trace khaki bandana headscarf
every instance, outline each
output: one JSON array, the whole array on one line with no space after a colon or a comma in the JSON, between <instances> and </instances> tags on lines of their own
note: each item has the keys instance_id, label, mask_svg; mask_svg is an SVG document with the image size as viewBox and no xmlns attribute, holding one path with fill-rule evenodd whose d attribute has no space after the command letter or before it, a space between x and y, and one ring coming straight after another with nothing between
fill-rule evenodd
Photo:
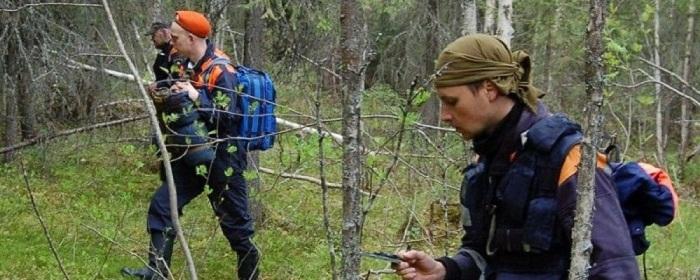
<instances>
[{"instance_id":1,"label":"khaki bandana headscarf","mask_svg":"<svg viewBox=\"0 0 700 280\"><path fill-rule=\"evenodd\" d=\"M484 80L491 80L503 94L514 94L527 105L531 110L535 111L537 99L543 95L539 90L530 84L530 72L531 62L528 54L522 51L518 51L511 53L506 45L494 36L481 34L463 36L447 46L440 54L436 63L436 77L434 83L436 88L463 85Z\"/></svg>"}]
</instances>

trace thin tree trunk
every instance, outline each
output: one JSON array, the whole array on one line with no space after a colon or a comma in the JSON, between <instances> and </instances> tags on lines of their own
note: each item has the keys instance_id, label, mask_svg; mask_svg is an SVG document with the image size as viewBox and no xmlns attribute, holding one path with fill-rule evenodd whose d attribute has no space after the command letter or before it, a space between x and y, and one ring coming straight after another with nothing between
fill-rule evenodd
<instances>
[{"instance_id":1,"label":"thin tree trunk","mask_svg":"<svg viewBox=\"0 0 700 280\"><path fill-rule=\"evenodd\" d=\"M262 17L263 10L261 5L258 1L248 0L249 9L246 13L246 21L244 39L244 51L243 64L258 69L263 69L263 46L264 24ZM250 205L251 211L255 220L256 224L262 224L264 221L264 206L262 201L252 196ZM256 170L259 166L259 155L258 151L250 151L248 154L248 168ZM260 190L261 180L257 177L247 182L250 189Z\"/></svg>"},{"instance_id":2,"label":"thin tree trunk","mask_svg":"<svg viewBox=\"0 0 700 280\"><path fill-rule=\"evenodd\" d=\"M170 211L173 227L175 228L177 237L182 247L185 256L189 274L190 274L190 279L194 280L198 279L192 256L188 244L186 240L179 220L179 216L177 204L177 195L172 173L172 168L170 162L170 154L166 152L161 154L166 173L166 180L168 187ZM156 132L156 137L159 149L162 151L166 151L164 140L156 115L155 107L150 100L149 96L139 80L135 79L137 82L137 87L140 91L145 102L147 110L149 114L151 125ZM120 50L130 69L134 77L141 77L139 73L128 54L126 50L109 7L108 0L103 0L103 6Z\"/></svg>"},{"instance_id":3,"label":"thin tree trunk","mask_svg":"<svg viewBox=\"0 0 700 280\"><path fill-rule=\"evenodd\" d=\"M663 98L661 86L659 83L655 83L656 109L656 149L657 159L660 165L665 166L664 153L664 132L663 125L664 121ZM659 0L655 0L654 21L654 28L653 35L654 39L653 46L654 64L661 66L659 50L660 46L659 31L659 16L660 2ZM661 82L661 72L659 68L654 68L654 79Z\"/></svg>"},{"instance_id":4,"label":"thin tree trunk","mask_svg":"<svg viewBox=\"0 0 700 280\"><path fill-rule=\"evenodd\" d=\"M434 63L438 50L438 4L437 0L427 0L426 32L426 52L424 56L425 77L431 75L434 71ZM440 102L436 95L431 95L425 104L421 107L421 119L423 123L430 125L439 126Z\"/></svg>"},{"instance_id":5,"label":"thin tree trunk","mask_svg":"<svg viewBox=\"0 0 700 280\"><path fill-rule=\"evenodd\" d=\"M15 92L12 91L10 86L12 83L16 87L16 82L13 83L14 77L11 73L18 73L18 66L21 65L18 60L19 56L18 46L19 42L15 41L14 36L7 35L7 53L4 57L4 67L3 73L0 77L2 81L2 87L0 90L3 91L4 105L4 114L5 112L4 125L5 131L3 134L3 146L11 146L19 142L18 129L18 116L16 106L16 97ZM7 26L14 26L17 21L17 15L12 15L3 20L1 20L9 25ZM4 156L4 161L9 163L13 158L13 153L6 153ZM8 32L12 32L11 28Z\"/></svg>"},{"instance_id":6,"label":"thin tree trunk","mask_svg":"<svg viewBox=\"0 0 700 280\"><path fill-rule=\"evenodd\" d=\"M208 0L208 15L211 21L212 26L211 33L208 38L211 38L214 45L219 48L223 48L222 42L224 34L221 31L225 29L227 25L226 16L227 8L226 4L227 0Z\"/></svg>"},{"instance_id":7,"label":"thin tree trunk","mask_svg":"<svg viewBox=\"0 0 700 280\"><path fill-rule=\"evenodd\" d=\"M498 0L498 13L497 35L506 45L510 47L514 31L512 24L512 0Z\"/></svg>"},{"instance_id":8,"label":"thin tree trunk","mask_svg":"<svg viewBox=\"0 0 700 280\"><path fill-rule=\"evenodd\" d=\"M586 114L584 124L585 135L582 144L582 158L578 178L577 195L574 225L572 232L571 264L569 274L569 279L588 279L589 258L593 248L591 241L592 220L595 191L596 153L600 140L603 121L602 107L603 103L603 92L605 84L604 77L605 71L602 58L604 50L603 34L607 1L603 0L590 0L590 16L586 34L586 55L585 59L586 67L585 77L587 94L589 101L586 107Z\"/></svg>"},{"instance_id":9,"label":"thin tree trunk","mask_svg":"<svg viewBox=\"0 0 700 280\"><path fill-rule=\"evenodd\" d=\"M18 27L15 28L15 40L17 40L17 49L18 53L17 62L26 67L19 67L15 73L17 82L16 87L16 98L22 139L28 139L32 138L36 135L35 126L36 121L34 106L34 101L31 78L34 77L32 66L36 64L31 62L30 57L30 53L35 40L27 34L21 34ZM28 42L28 46L23 45Z\"/></svg>"},{"instance_id":10,"label":"thin tree trunk","mask_svg":"<svg viewBox=\"0 0 700 280\"><path fill-rule=\"evenodd\" d=\"M473 34L477 33L477 9L475 0L462 0L461 4L463 15L463 23L461 33L462 36L466 35Z\"/></svg>"},{"instance_id":11,"label":"thin tree trunk","mask_svg":"<svg viewBox=\"0 0 700 280\"><path fill-rule=\"evenodd\" d=\"M341 280L359 279L361 234L361 212L360 187L362 174L360 121L363 84L363 62L362 49L364 45L363 23L361 17L360 4L359 0L342 0L340 12L342 70L343 86L343 120L342 124L343 146L343 194L342 257Z\"/></svg>"},{"instance_id":12,"label":"thin tree trunk","mask_svg":"<svg viewBox=\"0 0 700 280\"><path fill-rule=\"evenodd\" d=\"M482 32L489 34L495 34L496 30L497 6L497 0L486 0L485 6L484 17L484 24Z\"/></svg>"},{"instance_id":13,"label":"thin tree trunk","mask_svg":"<svg viewBox=\"0 0 700 280\"><path fill-rule=\"evenodd\" d=\"M554 0L552 4L555 10L553 22L551 26L546 27L548 31L545 47L544 62L543 61L544 67L543 68L545 80L545 93L549 96L554 106L552 106L553 111L559 111L563 108L562 103L563 96L562 96L561 92L553 92L552 87L553 81L551 67L552 69L552 58L556 56L556 49L554 45L555 36L558 32L560 23L560 18L562 11L562 7L558 0Z\"/></svg>"},{"instance_id":14,"label":"thin tree trunk","mask_svg":"<svg viewBox=\"0 0 700 280\"><path fill-rule=\"evenodd\" d=\"M696 12L695 0L689 0L688 23L685 45L685 50L683 68L683 78L685 81L689 81L691 77L691 57L694 45L695 12ZM687 150L690 133L689 110L689 102L685 99L681 99L681 111L680 122L681 126L680 137L678 161L680 173L682 178L685 162L685 157ZM684 92L688 90L683 84L680 90Z\"/></svg>"}]
</instances>

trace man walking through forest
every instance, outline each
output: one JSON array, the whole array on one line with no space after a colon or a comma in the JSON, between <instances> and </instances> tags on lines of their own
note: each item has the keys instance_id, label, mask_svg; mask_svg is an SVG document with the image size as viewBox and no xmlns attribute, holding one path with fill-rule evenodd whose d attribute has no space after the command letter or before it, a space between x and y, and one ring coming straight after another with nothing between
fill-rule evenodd
<instances>
[{"instance_id":1,"label":"man walking through forest","mask_svg":"<svg viewBox=\"0 0 700 280\"><path fill-rule=\"evenodd\" d=\"M461 247L454 256L434 259L423 252L414 250L399 253L402 262L395 266L396 273L404 279L424 280L433 279L505 279L566 279L570 260L577 180L577 166L581 158L580 146L576 145L570 150L561 149L567 141L571 143L581 128L562 115L552 116L538 99L541 95L530 83L530 58L523 52L511 53L505 44L493 36L477 34L462 37L451 43L442 51L437 60L435 86L442 105L441 118L452 126L467 140L472 140L480 160L466 169L460 199L463 211L462 222L465 231ZM596 171L595 210L593 215L591 268L590 279L639 279L639 273L628 230L614 187L601 168Z\"/></svg>"},{"instance_id":2,"label":"man walking through forest","mask_svg":"<svg viewBox=\"0 0 700 280\"><path fill-rule=\"evenodd\" d=\"M211 31L211 25L204 15L193 11L177 11L171 26L172 46L193 65L192 74L189 81L180 81L173 83L171 90L177 94L170 97L166 103L170 106L181 104L196 104L195 108L208 131L212 132L214 160L205 165L195 166L180 165L180 168L172 167L177 193L178 212L182 213L182 208L205 190L205 185L209 186L208 198L220 224L221 229L238 258L237 273L239 279L257 279L259 272L258 265L259 253L252 241L253 231L253 221L249 213L247 189L243 173L246 167L246 152L241 143L236 140L241 112L239 108L240 96L234 92L237 85L234 67L214 62L218 58L226 58L207 38ZM171 219L167 185L162 184L154 195L148 211L147 228L151 236L148 267L137 269L124 268L124 274L145 279L161 279L167 275L175 234Z\"/></svg>"}]
</instances>

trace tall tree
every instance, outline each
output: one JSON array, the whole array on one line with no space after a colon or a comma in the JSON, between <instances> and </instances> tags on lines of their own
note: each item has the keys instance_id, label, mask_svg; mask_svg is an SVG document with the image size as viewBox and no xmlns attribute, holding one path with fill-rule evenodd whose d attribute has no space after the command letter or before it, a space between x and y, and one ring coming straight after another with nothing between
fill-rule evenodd
<instances>
[{"instance_id":1,"label":"tall tree","mask_svg":"<svg viewBox=\"0 0 700 280\"><path fill-rule=\"evenodd\" d=\"M35 39L28 31L24 32L20 31L20 26L15 25L13 29L15 37L13 38L16 42L17 52L17 56L13 58L18 65L17 71L13 72L15 76L16 86L15 86L21 134L22 139L29 139L35 137L35 122L36 124L35 103L32 87L33 67L37 63L32 63L31 58L31 53L34 49Z\"/></svg>"},{"instance_id":2,"label":"tall tree","mask_svg":"<svg viewBox=\"0 0 700 280\"><path fill-rule=\"evenodd\" d=\"M512 26L512 0L498 0L498 10L497 25L497 29L496 33L500 39L510 47L513 34L514 30Z\"/></svg>"},{"instance_id":3,"label":"tall tree","mask_svg":"<svg viewBox=\"0 0 700 280\"><path fill-rule=\"evenodd\" d=\"M361 211L360 188L362 171L361 152L362 144L360 130L360 123L362 96L364 85L363 69L364 59L362 55L364 44L364 29L359 0L342 0L340 11L341 37L341 56L343 88L342 132L343 140L343 177L342 181L343 191L342 258L341 279L358 279L359 274L361 235Z\"/></svg>"},{"instance_id":4,"label":"tall tree","mask_svg":"<svg viewBox=\"0 0 700 280\"><path fill-rule=\"evenodd\" d=\"M586 93L589 100L585 108L584 131L585 135L582 144L582 158L578 176L576 208L572 236L571 263L569 274L569 279L588 279L589 258L592 251L591 236L593 208L595 193L595 179L597 147L599 143L603 121L602 107L603 103L603 94L605 83L605 71L602 56L605 49L603 38L607 0L590 0L589 22L586 32L586 42L585 73Z\"/></svg>"},{"instance_id":5,"label":"tall tree","mask_svg":"<svg viewBox=\"0 0 700 280\"><path fill-rule=\"evenodd\" d=\"M555 44L556 38L559 34L559 28L561 20L560 20L562 12L562 5L560 5L559 0L555 0L550 4L554 9L554 17L551 25L547 27L547 38L546 38L543 68L545 80L545 93L553 97L553 111L560 111L562 108L562 97L561 92L552 90L552 85L553 81L551 68L553 67L551 58L556 57L556 51Z\"/></svg>"},{"instance_id":6,"label":"tall tree","mask_svg":"<svg viewBox=\"0 0 700 280\"><path fill-rule=\"evenodd\" d=\"M696 9L695 0L690 0L689 4L687 24L687 31L685 41L685 51L683 60L683 79L686 81L690 81L692 68L691 67L692 52L694 48L694 43L695 17ZM685 161L686 161L685 156L688 144L688 140L690 135L690 125L689 104L687 99L683 98L681 101L681 110L680 123L681 129L680 133L679 154L678 162L680 167L681 175L684 169ZM689 89L683 84L682 89L686 94L689 94Z\"/></svg>"},{"instance_id":7,"label":"tall tree","mask_svg":"<svg viewBox=\"0 0 700 280\"><path fill-rule=\"evenodd\" d=\"M244 49L243 64L250 67L262 70L263 66L264 47L263 45L264 23L262 18L263 8L259 1L252 0L248 0L248 10L246 14L244 41ZM263 222L264 208L261 200L254 197L251 200L250 208L255 220L258 225ZM248 153L248 168L258 169L259 164L259 155L258 151L252 151ZM258 177L248 182L250 188L259 190L261 181Z\"/></svg>"},{"instance_id":8,"label":"tall tree","mask_svg":"<svg viewBox=\"0 0 700 280\"><path fill-rule=\"evenodd\" d=\"M656 153L658 162L663 166L665 164L664 155L664 131L663 127L664 121L663 98L663 94L660 83L661 79L661 71L658 67L654 67L654 78L657 82L655 85L656 107ZM660 2L659 0L655 0L654 13L653 45L653 59L656 66L661 66L661 60L659 52L660 47L659 30L659 16Z\"/></svg>"},{"instance_id":9,"label":"tall tree","mask_svg":"<svg viewBox=\"0 0 700 280\"><path fill-rule=\"evenodd\" d=\"M10 85L11 80L15 80L13 73L17 73L20 64L16 61L19 56L18 45L20 43L13 39L13 36L8 36L7 33L12 33L6 30L5 33L9 38L6 42L8 45L7 52L4 56L4 67L3 74L0 78L2 81L2 87L0 90L7 92L7 95L3 94L5 107L4 112L5 117L4 126L5 130L3 134L3 145L7 147L11 146L19 142L20 140L18 133L18 116L16 104L16 93L10 90ZM15 14L4 19L0 19L0 21L7 23L7 26L14 26L17 21L17 15ZM9 152L4 155L4 160L8 162L13 158L12 152Z\"/></svg>"},{"instance_id":10,"label":"tall tree","mask_svg":"<svg viewBox=\"0 0 700 280\"><path fill-rule=\"evenodd\" d=\"M426 0L427 9L426 22L424 26L426 26L426 52L423 56L424 60L424 76L429 76L434 72L435 62L434 64L435 58L438 52L438 46L439 42L438 33L439 28L438 27L439 22L438 17L438 0ZM440 105L439 100L436 95L431 95L425 104L421 107L421 119L423 123L435 126L439 124ZM431 132L435 132L433 129Z\"/></svg>"}]
</instances>

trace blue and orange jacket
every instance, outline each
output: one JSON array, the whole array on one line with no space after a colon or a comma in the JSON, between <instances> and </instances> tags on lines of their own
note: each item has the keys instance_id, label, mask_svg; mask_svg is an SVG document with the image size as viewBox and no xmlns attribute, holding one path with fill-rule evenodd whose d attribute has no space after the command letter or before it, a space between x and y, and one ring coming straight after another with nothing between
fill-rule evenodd
<instances>
[{"instance_id":1,"label":"blue and orange jacket","mask_svg":"<svg viewBox=\"0 0 700 280\"><path fill-rule=\"evenodd\" d=\"M193 66L190 77L190 81L199 92L199 98L195 103L201 120L205 123L208 131L215 131L212 141L217 141L216 154L216 161L223 161L225 165L233 167L234 172L239 173L246 169L246 153L242 146L241 141L235 140L238 135L241 111L238 105L241 97L235 93L237 85L235 70L231 65L212 65L213 60L217 57L229 58L223 52L215 48L211 42L207 41L207 49L203 57ZM180 102L187 103L186 99Z\"/></svg>"},{"instance_id":2,"label":"blue and orange jacket","mask_svg":"<svg viewBox=\"0 0 700 280\"><path fill-rule=\"evenodd\" d=\"M574 147L553 170L557 170L551 179L554 189L549 200L546 195L539 197L522 189L538 183L520 182L511 168L523 147L522 135L536 123L550 114L542 104L538 104L537 113L531 112L521 104L517 104L494 132L474 140L474 149L480 158L479 163L467 168L462 188L463 222L465 231L461 248L455 256L437 259L445 266L447 274L445 279L478 279L482 272L478 267L476 253L484 259L486 264L484 275L487 279L567 279L576 196L577 166L580 160L580 148ZM639 272L623 213L620 206L615 188L603 169L597 169L596 179L592 235L593 249L591 259L590 279L639 279ZM528 209L526 215L533 213L542 217L531 224L522 217L523 213L511 209ZM513 240L537 240L531 248ZM536 175L534 180L547 180L540 178Z\"/></svg>"}]
</instances>

